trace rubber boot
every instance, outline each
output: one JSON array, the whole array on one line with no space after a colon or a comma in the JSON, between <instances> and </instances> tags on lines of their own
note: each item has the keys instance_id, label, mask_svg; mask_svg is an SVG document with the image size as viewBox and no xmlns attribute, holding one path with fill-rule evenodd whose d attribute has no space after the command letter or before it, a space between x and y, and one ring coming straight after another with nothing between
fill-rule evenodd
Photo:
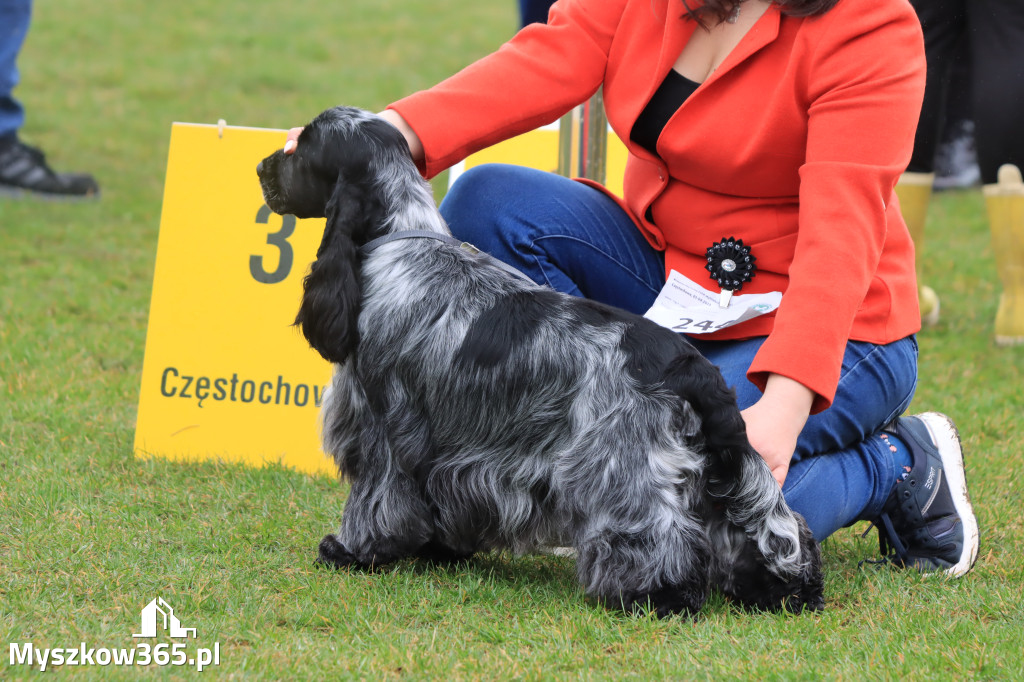
<instances>
[{"instance_id":1,"label":"rubber boot","mask_svg":"<svg viewBox=\"0 0 1024 682\"><path fill-rule=\"evenodd\" d=\"M902 215L915 245L919 300L923 325L935 325L939 319L940 304L938 296L932 288L921 284L921 259L923 252L924 230L934 179L934 173L904 172L895 188L900 204Z\"/></svg>"},{"instance_id":2,"label":"rubber boot","mask_svg":"<svg viewBox=\"0 0 1024 682\"><path fill-rule=\"evenodd\" d=\"M995 340L998 345L1004 346L1024 344L1024 183L1020 169L1010 164L1004 164L998 171L998 183L984 186L984 190L996 267L1003 288L995 321Z\"/></svg>"}]
</instances>

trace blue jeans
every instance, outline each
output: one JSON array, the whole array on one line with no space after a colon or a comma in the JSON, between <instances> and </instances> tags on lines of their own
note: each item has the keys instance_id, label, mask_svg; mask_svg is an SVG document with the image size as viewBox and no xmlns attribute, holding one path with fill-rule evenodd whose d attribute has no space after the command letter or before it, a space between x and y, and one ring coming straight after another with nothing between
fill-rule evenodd
<instances>
[{"instance_id":1,"label":"blue jeans","mask_svg":"<svg viewBox=\"0 0 1024 682\"><path fill-rule=\"evenodd\" d=\"M13 98L12 92L19 79L16 63L17 57L28 31L32 5L31 0L0 0L0 139L14 134L22 127L24 120L24 111L19 102Z\"/></svg>"},{"instance_id":2,"label":"blue jeans","mask_svg":"<svg viewBox=\"0 0 1024 682\"><path fill-rule=\"evenodd\" d=\"M441 211L456 236L513 265L540 283L569 294L595 299L641 314L651 306L665 280L663 255L651 247L617 203L595 189L550 173L521 167L492 164L471 169L457 181L442 203ZM902 469L877 432L909 406L917 382L917 344L913 336L886 345L849 341L836 395L831 408L810 417L801 435L783 491L789 505L804 516L817 539L822 540L840 528L878 516ZM721 370L728 384L735 389L741 410L759 400L761 393L745 376L764 338L730 341L710 341L689 337L694 346Z\"/></svg>"}]
</instances>

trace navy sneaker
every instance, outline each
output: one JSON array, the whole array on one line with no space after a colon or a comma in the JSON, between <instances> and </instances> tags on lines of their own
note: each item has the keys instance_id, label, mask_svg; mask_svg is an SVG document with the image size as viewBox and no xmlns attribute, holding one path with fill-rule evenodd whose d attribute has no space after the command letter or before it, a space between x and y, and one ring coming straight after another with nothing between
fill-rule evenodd
<instances>
[{"instance_id":1,"label":"navy sneaker","mask_svg":"<svg viewBox=\"0 0 1024 682\"><path fill-rule=\"evenodd\" d=\"M99 187L91 175L72 173L56 173L48 165L41 151L23 143L15 138L1 140L0 148L0 196L15 198L30 196L46 199L94 199L99 197Z\"/></svg>"},{"instance_id":2,"label":"navy sneaker","mask_svg":"<svg viewBox=\"0 0 1024 682\"><path fill-rule=\"evenodd\" d=\"M905 478L897 483L878 519L871 521L878 530L882 561L901 567L909 567L925 573L941 573L954 577L965 575L975 564L979 547L979 531L968 493L961 444L957 429L950 418L938 413L930 412L915 416L899 418L884 429L906 444L912 455L912 467Z\"/></svg>"}]
</instances>

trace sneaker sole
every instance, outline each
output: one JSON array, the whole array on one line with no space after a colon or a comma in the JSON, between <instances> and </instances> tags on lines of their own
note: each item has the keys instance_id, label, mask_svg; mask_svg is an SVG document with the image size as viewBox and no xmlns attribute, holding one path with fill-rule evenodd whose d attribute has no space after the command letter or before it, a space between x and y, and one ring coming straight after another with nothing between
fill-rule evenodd
<instances>
[{"instance_id":1,"label":"sneaker sole","mask_svg":"<svg viewBox=\"0 0 1024 682\"><path fill-rule=\"evenodd\" d=\"M0 184L0 198L20 200L26 199L47 202L66 203L87 202L96 201L101 197L99 192L82 195L48 193L35 191L13 186Z\"/></svg>"},{"instance_id":2,"label":"sneaker sole","mask_svg":"<svg viewBox=\"0 0 1024 682\"><path fill-rule=\"evenodd\" d=\"M950 418L940 413L928 412L917 416L926 426L936 446L943 465L943 470L957 512L963 525L964 543L959 561L955 565L936 573L959 578L970 571L976 561L980 543L979 528L968 493L962 448L958 430Z\"/></svg>"}]
</instances>

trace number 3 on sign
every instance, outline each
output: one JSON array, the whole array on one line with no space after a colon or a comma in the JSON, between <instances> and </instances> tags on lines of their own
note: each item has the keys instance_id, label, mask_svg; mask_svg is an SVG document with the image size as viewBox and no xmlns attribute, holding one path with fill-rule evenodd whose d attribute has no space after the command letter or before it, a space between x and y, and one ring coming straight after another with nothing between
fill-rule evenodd
<instances>
[{"instance_id":1,"label":"number 3 on sign","mask_svg":"<svg viewBox=\"0 0 1024 682\"><path fill-rule=\"evenodd\" d=\"M266 240L267 244L278 249L277 268L269 273L264 266L264 255L251 255L249 261L249 269L252 276L257 282L268 284L277 284L286 279L290 273L294 259L294 252L292 246L287 240L294 233L296 225L296 218L292 215L281 216L281 226L279 230L267 234ZM257 225L268 225L273 211L264 204L257 212L256 221Z\"/></svg>"}]
</instances>

